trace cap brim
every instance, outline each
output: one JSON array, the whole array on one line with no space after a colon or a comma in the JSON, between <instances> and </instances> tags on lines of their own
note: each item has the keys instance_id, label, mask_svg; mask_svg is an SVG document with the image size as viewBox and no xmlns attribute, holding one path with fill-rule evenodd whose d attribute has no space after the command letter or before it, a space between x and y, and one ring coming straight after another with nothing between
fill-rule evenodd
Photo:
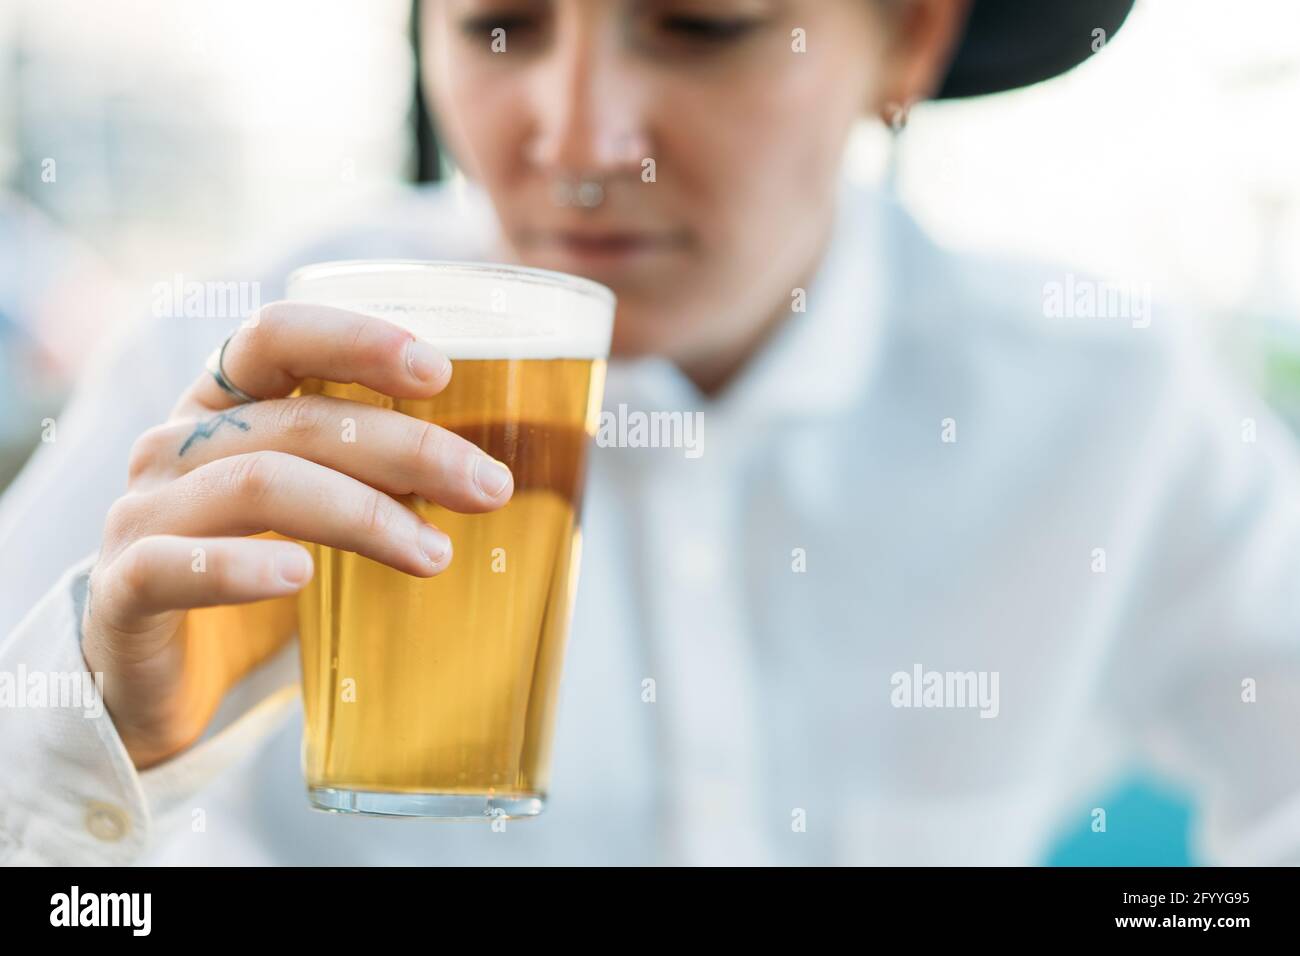
<instances>
[{"instance_id":1,"label":"cap brim","mask_svg":"<svg viewBox=\"0 0 1300 956\"><path fill-rule=\"evenodd\" d=\"M936 99L964 97L1000 92L1032 84L1059 75L1085 61L1118 31L1134 5L1132 0L978 0L972 6L965 35Z\"/></svg>"}]
</instances>

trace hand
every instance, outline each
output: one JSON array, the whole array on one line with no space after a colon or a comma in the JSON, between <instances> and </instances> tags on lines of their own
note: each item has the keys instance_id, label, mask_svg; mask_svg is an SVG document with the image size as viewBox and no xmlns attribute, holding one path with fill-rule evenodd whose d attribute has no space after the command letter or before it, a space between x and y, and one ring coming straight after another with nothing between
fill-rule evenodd
<instances>
[{"instance_id":1,"label":"hand","mask_svg":"<svg viewBox=\"0 0 1300 956\"><path fill-rule=\"evenodd\" d=\"M141 434L131 451L128 490L109 510L83 621L83 653L90 672L103 672L105 704L134 763L142 769L167 759L198 739L229 687L278 648L293 631L293 597L310 579L314 568L308 551L295 542L251 535L267 532L356 552L409 574L430 577L448 567L451 541L394 498L411 493L459 512L477 513L501 508L513 494L513 480L506 467L451 431L387 409L319 395L289 397L303 378L359 383L395 398L425 398L440 392L451 379L451 363L436 349L389 322L335 308L283 301L265 306L232 337L224 353L227 379L259 401L239 405L205 369L181 398L168 421ZM218 634L194 625L193 609L236 605L259 610ZM364 447L340 440L342 419L351 417L367 439Z\"/></svg>"}]
</instances>

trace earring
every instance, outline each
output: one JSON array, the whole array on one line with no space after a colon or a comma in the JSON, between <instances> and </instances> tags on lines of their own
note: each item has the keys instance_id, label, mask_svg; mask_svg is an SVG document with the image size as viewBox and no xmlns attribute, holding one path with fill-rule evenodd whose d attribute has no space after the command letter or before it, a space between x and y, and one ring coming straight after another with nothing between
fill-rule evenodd
<instances>
[{"instance_id":1,"label":"earring","mask_svg":"<svg viewBox=\"0 0 1300 956\"><path fill-rule=\"evenodd\" d=\"M885 104L880 113L881 118L894 134L900 133L906 126L909 116L911 105L910 101L899 102L895 101L890 101Z\"/></svg>"}]
</instances>

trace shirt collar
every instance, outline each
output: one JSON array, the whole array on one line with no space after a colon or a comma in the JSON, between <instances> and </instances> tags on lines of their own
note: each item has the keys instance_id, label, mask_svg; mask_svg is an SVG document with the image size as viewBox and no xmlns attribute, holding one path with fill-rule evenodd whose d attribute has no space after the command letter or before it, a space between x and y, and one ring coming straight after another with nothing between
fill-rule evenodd
<instances>
[{"instance_id":1,"label":"shirt collar","mask_svg":"<svg viewBox=\"0 0 1300 956\"><path fill-rule=\"evenodd\" d=\"M861 394L871 370L878 344L881 312L880 225L882 220L877 194L863 186L844 179L840 184L830 242L806 293L805 312L792 312L723 392L711 399L703 395L670 360L657 356L611 361L606 386L606 406L622 402L634 407L709 411L715 417L753 420L826 416L848 406Z\"/></svg>"}]
</instances>

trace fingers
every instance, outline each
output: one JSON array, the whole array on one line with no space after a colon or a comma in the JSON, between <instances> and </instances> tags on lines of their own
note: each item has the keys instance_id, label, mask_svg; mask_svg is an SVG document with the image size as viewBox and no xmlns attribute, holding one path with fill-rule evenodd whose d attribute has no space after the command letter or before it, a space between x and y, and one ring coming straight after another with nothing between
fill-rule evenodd
<instances>
[{"instance_id":1,"label":"fingers","mask_svg":"<svg viewBox=\"0 0 1300 956\"><path fill-rule=\"evenodd\" d=\"M247 538L191 538L168 535L151 535L135 540L97 575L95 599L96 613L112 613L112 624L120 631L132 631L134 622L168 611L254 602L296 593L311 579L314 565L306 548L292 542Z\"/></svg>"},{"instance_id":2,"label":"fingers","mask_svg":"<svg viewBox=\"0 0 1300 956\"><path fill-rule=\"evenodd\" d=\"M509 469L454 432L395 411L336 398L314 395L258 402L219 412L198 420L169 423L146 432L131 451L131 487L155 487L224 457L266 450L278 450L347 474L394 497L414 494L460 513L476 513L504 506L514 491Z\"/></svg>"},{"instance_id":3,"label":"fingers","mask_svg":"<svg viewBox=\"0 0 1300 956\"><path fill-rule=\"evenodd\" d=\"M346 383L359 383L396 398L425 398L442 390L451 378L451 362L433 346L388 321L333 307L297 302L275 302L262 307L234 333L224 351L223 370L229 382L258 399L285 397L306 377ZM190 414L230 408L238 401L220 387L205 369L181 398L176 411Z\"/></svg>"},{"instance_id":4,"label":"fingers","mask_svg":"<svg viewBox=\"0 0 1300 956\"><path fill-rule=\"evenodd\" d=\"M112 506L106 528L105 540L129 541L137 537L163 533L187 536L242 536L270 530L286 536L355 552L407 573L427 578L444 570L451 558L451 543L445 534L425 523L412 510L362 482L311 461L277 451L260 451L217 459L151 491L126 495Z\"/></svg>"}]
</instances>

